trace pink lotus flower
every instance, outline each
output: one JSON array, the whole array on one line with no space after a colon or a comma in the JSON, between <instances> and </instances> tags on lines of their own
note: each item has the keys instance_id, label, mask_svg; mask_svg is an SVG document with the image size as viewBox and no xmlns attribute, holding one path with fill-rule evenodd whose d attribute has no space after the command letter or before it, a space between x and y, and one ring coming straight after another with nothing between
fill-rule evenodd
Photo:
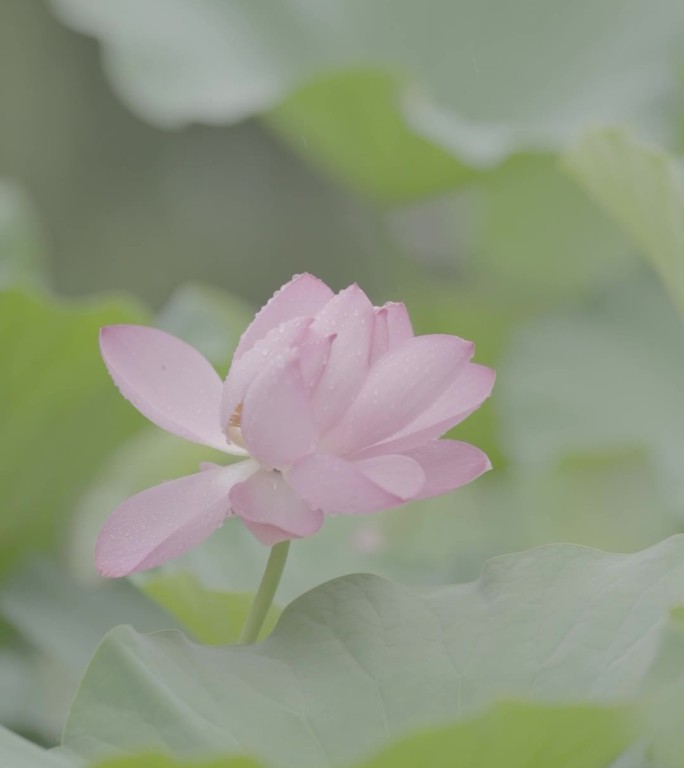
<instances>
[{"instance_id":1,"label":"pink lotus flower","mask_svg":"<svg viewBox=\"0 0 684 768\"><path fill-rule=\"evenodd\" d=\"M245 458L227 466L203 465L200 472L145 490L119 505L102 528L96 546L96 566L104 576L117 577L156 566L188 550L219 528L227 517L236 514L259 540L269 546L290 539L310 536L318 531L326 514L364 514L397 507L408 501L443 494L476 478L492 466L484 453L469 444L437 438L471 414L490 394L494 380L493 370L470 362L475 345L452 335L414 336L405 306L395 302L376 308L356 284L335 295L323 282L307 274L295 277L275 294L242 335L225 384L201 353L166 332L142 326L111 326L101 329L101 351L109 372L123 395L152 422L175 435Z\"/></svg>"}]
</instances>

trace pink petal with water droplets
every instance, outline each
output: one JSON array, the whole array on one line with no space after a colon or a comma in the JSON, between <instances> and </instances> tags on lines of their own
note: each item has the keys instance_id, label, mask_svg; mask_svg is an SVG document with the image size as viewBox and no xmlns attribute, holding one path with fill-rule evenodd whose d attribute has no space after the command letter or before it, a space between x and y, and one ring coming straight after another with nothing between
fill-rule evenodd
<instances>
[{"instance_id":1,"label":"pink petal with water droplets","mask_svg":"<svg viewBox=\"0 0 684 768\"><path fill-rule=\"evenodd\" d=\"M374 444L394 434L412 421L448 388L473 354L474 345L455 336L441 335L426 335L411 338L394 351L383 356L370 371L358 396L335 428L325 437L324 444L327 449L339 454L347 454Z\"/></svg>"},{"instance_id":2,"label":"pink petal with water droplets","mask_svg":"<svg viewBox=\"0 0 684 768\"><path fill-rule=\"evenodd\" d=\"M102 328L100 335L100 350L109 372L123 395L149 420L169 432L194 442L210 446L226 452L233 452L220 428L218 417L222 386L220 378L209 362L195 349L174 336L154 328L129 325L116 325Z\"/></svg>"},{"instance_id":3,"label":"pink petal with water droplets","mask_svg":"<svg viewBox=\"0 0 684 768\"><path fill-rule=\"evenodd\" d=\"M410 319L404 303L389 302L381 307L375 309L375 318L374 333L371 347L370 360L372 366L380 357L389 352L394 350L414 335Z\"/></svg>"},{"instance_id":4,"label":"pink petal with water droplets","mask_svg":"<svg viewBox=\"0 0 684 768\"><path fill-rule=\"evenodd\" d=\"M363 514L396 507L420 492L425 479L423 470L418 463L406 456L388 456L355 463L330 454L311 454L298 461L285 475L287 481L299 496L305 499L312 507L320 509L325 513L354 514Z\"/></svg>"},{"instance_id":5,"label":"pink petal with water droplets","mask_svg":"<svg viewBox=\"0 0 684 768\"><path fill-rule=\"evenodd\" d=\"M257 314L252 322L242 335L234 355L234 360L237 360L258 341L279 325L294 318L304 316L313 316L320 310L333 298L334 292L324 283L308 273L296 276L277 291L269 301Z\"/></svg>"},{"instance_id":6,"label":"pink petal with water droplets","mask_svg":"<svg viewBox=\"0 0 684 768\"><path fill-rule=\"evenodd\" d=\"M316 419L323 431L338 421L358 393L369 369L370 350L374 326L374 308L364 292L355 284L337 294L317 316L312 327L313 331L324 337L335 335L330 351L327 364L313 392L313 400Z\"/></svg>"},{"instance_id":7,"label":"pink petal with water droplets","mask_svg":"<svg viewBox=\"0 0 684 768\"><path fill-rule=\"evenodd\" d=\"M495 380L495 372L490 368L474 363L468 363L459 373L456 379L448 389L411 423L386 440L353 454L354 459L388 453L403 453L439 437L462 421L481 405L490 396Z\"/></svg>"},{"instance_id":8,"label":"pink petal with water droplets","mask_svg":"<svg viewBox=\"0 0 684 768\"><path fill-rule=\"evenodd\" d=\"M314 420L308 390L303 379L296 353L292 351L276 365L267 367L252 384L245 395L241 419L242 437L250 454L268 470L289 465L305 454L313 450L318 440L318 430Z\"/></svg>"},{"instance_id":9,"label":"pink petal with water droplets","mask_svg":"<svg viewBox=\"0 0 684 768\"><path fill-rule=\"evenodd\" d=\"M419 448L410 451L405 454L420 464L425 473L426 481L417 498L426 498L441 495L466 484L472 481L491 468L491 463L486 455L479 449L467 443L450 440L435 440Z\"/></svg>"},{"instance_id":10,"label":"pink petal with water droplets","mask_svg":"<svg viewBox=\"0 0 684 768\"><path fill-rule=\"evenodd\" d=\"M294 491L280 473L261 470L245 481L234 486L230 494L231 506L235 513L242 518L257 538L264 543L270 546L279 541L310 536L319 530L323 521L323 513L319 510L314 510L300 497Z\"/></svg>"},{"instance_id":11,"label":"pink petal with water droplets","mask_svg":"<svg viewBox=\"0 0 684 768\"><path fill-rule=\"evenodd\" d=\"M100 532L95 549L95 560L98 571L105 577L119 577L156 566L187 551L206 538L220 526L230 511L229 493L234 484L244 480L258 468L252 461L246 461L226 467L205 470L199 473L167 482L139 493L121 504L106 521Z\"/></svg>"},{"instance_id":12,"label":"pink petal with water droplets","mask_svg":"<svg viewBox=\"0 0 684 768\"><path fill-rule=\"evenodd\" d=\"M220 424L226 429L230 418L244 398L247 390L254 381L267 367L278 365L298 341L304 337L313 319L306 317L298 317L285 322L270 331L239 358L234 360L223 387L220 412Z\"/></svg>"}]
</instances>

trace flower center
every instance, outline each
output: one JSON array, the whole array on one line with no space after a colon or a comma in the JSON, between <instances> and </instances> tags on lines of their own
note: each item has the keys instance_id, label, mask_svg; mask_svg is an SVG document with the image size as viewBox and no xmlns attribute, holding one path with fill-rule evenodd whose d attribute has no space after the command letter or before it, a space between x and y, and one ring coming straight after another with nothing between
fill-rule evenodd
<instances>
[{"instance_id":1,"label":"flower center","mask_svg":"<svg viewBox=\"0 0 684 768\"><path fill-rule=\"evenodd\" d=\"M229 420L226 432L228 437L232 443L242 448L246 448L242 436L241 423L241 419L243 408L243 404L239 403Z\"/></svg>"}]
</instances>

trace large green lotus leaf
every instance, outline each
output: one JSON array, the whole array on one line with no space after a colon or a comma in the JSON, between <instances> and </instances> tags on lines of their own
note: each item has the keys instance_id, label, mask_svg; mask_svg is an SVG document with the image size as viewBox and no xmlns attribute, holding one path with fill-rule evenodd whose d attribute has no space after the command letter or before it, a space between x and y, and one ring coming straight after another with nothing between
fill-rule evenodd
<instances>
[{"instance_id":1,"label":"large green lotus leaf","mask_svg":"<svg viewBox=\"0 0 684 768\"><path fill-rule=\"evenodd\" d=\"M282 134L305 159L316 161L328 171L360 190L384 202L394 202L430 195L460 184L472 177L472 173L449 154L410 130L400 112L401 89L396 79L386 72L352 71L323 77L293 93L269 115L269 124Z\"/></svg>"},{"instance_id":2,"label":"large green lotus leaf","mask_svg":"<svg viewBox=\"0 0 684 768\"><path fill-rule=\"evenodd\" d=\"M684 188L680 168L675 160L659 149L637 142L626 130L614 128L592 131L566 153L564 165L606 211L614 217L650 260L680 310L684 313Z\"/></svg>"},{"instance_id":3,"label":"large green lotus leaf","mask_svg":"<svg viewBox=\"0 0 684 768\"><path fill-rule=\"evenodd\" d=\"M99 327L110 323L137 322L145 316L129 302L111 299L68 303L10 291L0 294L0 346L5 364L0 384L0 571L6 568L27 548L40 548L63 538L65 522L79 493L111 450L140 426L143 420L116 392L100 358L97 341Z\"/></svg>"},{"instance_id":4,"label":"large green lotus leaf","mask_svg":"<svg viewBox=\"0 0 684 768\"><path fill-rule=\"evenodd\" d=\"M206 644L219 645L237 642L254 598L254 593L238 593L208 589L193 573L180 571L175 573L158 574L141 581L141 587L145 594L165 608L170 613L199 641ZM262 629L261 637L267 636L276 624L280 611L276 606L272 606Z\"/></svg>"},{"instance_id":5,"label":"large green lotus leaf","mask_svg":"<svg viewBox=\"0 0 684 768\"><path fill-rule=\"evenodd\" d=\"M286 609L272 635L260 645L218 648L193 644L177 631L144 636L127 627L117 628L104 639L82 683L65 730L66 747L88 757L144 747L162 749L181 756L198 756L226 751L254 754L275 765L302 768L354 760L410 729L441 724L469 714L500 697L526 697L537 701L606 703L634 696L656 652L668 607L684 597L684 537L674 537L650 549L625 556L569 545L555 545L490 561L477 582L429 590L410 589L371 575L346 576L305 594Z\"/></svg>"},{"instance_id":6,"label":"large green lotus leaf","mask_svg":"<svg viewBox=\"0 0 684 768\"><path fill-rule=\"evenodd\" d=\"M166 126L198 121L214 123L232 122L277 106L294 90L326 74L364 67L390 71L409 84L404 95L404 108L413 126L446 146L469 163L488 163L521 148L554 148L589 122L638 122L659 131L675 86L672 57L684 29L684 8L678 0L657 0L647 5L626 0L607 0L598 9L594 0L510 3L503 0L431 0L418 4L409 0L363 3L352 0L279 0L256 4L248 0L176 0L172 3L161 0L53 0L53 6L65 22L102 40L106 67L120 96L141 115Z\"/></svg>"},{"instance_id":7,"label":"large green lotus leaf","mask_svg":"<svg viewBox=\"0 0 684 768\"><path fill-rule=\"evenodd\" d=\"M548 466L570 454L594 454L634 448L647 450L664 491L678 508L684 498L684 485L681 464L684 454L684 416L681 406L681 395L684 390L684 336L680 319L658 284L643 278L623 281L615 289L576 309L554 313L537 320L519 333L499 368L496 403L502 422L502 433L509 458L522 466Z\"/></svg>"},{"instance_id":8,"label":"large green lotus leaf","mask_svg":"<svg viewBox=\"0 0 684 768\"><path fill-rule=\"evenodd\" d=\"M41 286L45 284L43 259L45 247L40 229L34 212L25 196L14 186L0 179L0 289Z\"/></svg>"}]
</instances>

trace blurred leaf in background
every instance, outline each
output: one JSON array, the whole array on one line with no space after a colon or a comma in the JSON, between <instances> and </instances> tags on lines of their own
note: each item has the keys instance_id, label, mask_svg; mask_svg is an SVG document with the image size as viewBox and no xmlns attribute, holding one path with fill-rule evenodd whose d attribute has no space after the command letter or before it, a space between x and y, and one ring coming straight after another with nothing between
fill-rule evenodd
<instances>
[{"instance_id":1,"label":"blurred leaf in background","mask_svg":"<svg viewBox=\"0 0 684 768\"><path fill-rule=\"evenodd\" d=\"M0 189L0 262L4 289L0 295L0 345L5 363L2 389L3 429L0 441L0 565L3 581L0 591L0 680L2 721L41 742L55 743L78 681L101 636L116 623L125 622L149 630L168 626L172 619L125 582L92 588L76 583L59 562L68 545L70 519L82 489L112 450L141 427L141 420L118 397L100 359L96 338L101 324L145 320L147 315L137 303L127 299L106 298L72 302L55 299L38 290L45 286L45 244L26 200L7 184Z\"/></svg>"},{"instance_id":2,"label":"blurred leaf in background","mask_svg":"<svg viewBox=\"0 0 684 768\"><path fill-rule=\"evenodd\" d=\"M254 310L248 303L227 292L199 284L187 284L176 291L158 314L155 321L156 326L182 339L196 348L225 375L227 372L232 355L242 333L254 317Z\"/></svg>"},{"instance_id":3,"label":"blurred leaf in background","mask_svg":"<svg viewBox=\"0 0 684 768\"><path fill-rule=\"evenodd\" d=\"M681 312L684 313L684 186L681 173L681 163L657 148L640 143L623 129L613 128L589 133L565 154L564 166L619 223L649 259Z\"/></svg>"},{"instance_id":4,"label":"blurred leaf in background","mask_svg":"<svg viewBox=\"0 0 684 768\"><path fill-rule=\"evenodd\" d=\"M312 160L330 173L344 180L354 188L382 202L391 203L428 196L462 184L476 175L448 153L412 131L401 114L401 85L389 72L364 70L339 73L318 79L294 92L268 116L268 124L281 134L304 159Z\"/></svg>"},{"instance_id":5,"label":"blurred leaf in background","mask_svg":"<svg viewBox=\"0 0 684 768\"><path fill-rule=\"evenodd\" d=\"M192 571L179 571L174 573L156 574L140 581L143 592L177 618L184 628L201 643L212 645L236 644L254 598L254 593L241 593L208 589ZM261 638L266 637L272 630L280 614L280 609L272 604L261 632Z\"/></svg>"},{"instance_id":6,"label":"blurred leaf in background","mask_svg":"<svg viewBox=\"0 0 684 768\"><path fill-rule=\"evenodd\" d=\"M375 212L302 163L255 122L232 128L192 126L180 131L163 131L145 124L120 104L102 75L96 44L60 25L42 0L25 0L0 4L0 90L4 115L0 125L0 174L19 183L38 211L49 245L49 268L57 292L70 296L123 288L159 307L184 281L205 282L259 303L296 272L310 270L315 259L318 273L338 288L357 280L367 287L379 284L388 256ZM171 7L163 9L166 24L172 21Z\"/></svg>"},{"instance_id":7,"label":"blurred leaf in background","mask_svg":"<svg viewBox=\"0 0 684 768\"><path fill-rule=\"evenodd\" d=\"M672 510L680 509L684 498L681 465L684 454L684 423L681 406L681 394L684 390L684 337L681 320L657 283L642 279L628 280L574 310L556 312L536 320L519 333L507 353L499 379L498 406L503 422L503 437L509 458L529 467L549 466L568 455L596 456L610 451L640 448L648 451L652 466Z\"/></svg>"},{"instance_id":8,"label":"blurred leaf in background","mask_svg":"<svg viewBox=\"0 0 684 768\"><path fill-rule=\"evenodd\" d=\"M159 608L131 585L124 581L88 585L77 582L56 560L34 560L15 570L0 589L0 614L14 629L16 636L0 653L0 657L10 664L19 660L22 665L14 668L21 676L22 686L16 688L17 699L12 700L3 722L31 736L42 743L53 744L58 740L79 681L103 635L117 624L130 624L142 631L152 631L176 625L171 615ZM3 698L10 693L5 686L7 677L1 675Z\"/></svg>"},{"instance_id":9,"label":"blurred leaf in background","mask_svg":"<svg viewBox=\"0 0 684 768\"><path fill-rule=\"evenodd\" d=\"M519 155L483 177L482 188L486 211L473 255L472 268L475 272L485 270L489 278L505 287L506 292L527 296L528 301L542 302L549 306L580 297L595 286L608 283L616 274L630 271L633 263L626 240L602 212L596 208L576 184L565 177L553 156Z\"/></svg>"},{"instance_id":10,"label":"blurred leaf in background","mask_svg":"<svg viewBox=\"0 0 684 768\"><path fill-rule=\"evenodd\" d=\"M0 384L0 421L3 425L0 443L0 568L4 571L29 549L43 549L64 541L67 521L83 486L114 447L141 426L141 418L118 396L100 359L97 342L99 327L113 323L143 321L146 315L132 301L119 299L105 299L74 304L8 290L0 295L0 346L8 363Z\"/></svg>"},{"instance_id":11,"label":"blurred leaf in background","mask_svg":"<svg viewBox=\"0 0 684 768\"><path fill-rule=\"evenodd\" d=\"M46 248L36 214L23 194L14 185L0 179L0 290L12 287L44 287L46 282L45 271L45 262Z\"/></svg>"},{"instance_id":12,"label":"blurred leaf in background","mask_svg":"<svg viewBox=\"0 0 684 768\"><path fill-rule=\"evenodd\" d=\"M676 85L673 57L684 31L684 7L676 0L658 0L647 7L624 0L611 0L599 7L591 0L579 0L570 6L557 0L543 4L530 0L512 5L501 0L431 0L418 6L410 1L364 4L335 0L255 4L238 0L216 4L208 0L175 3L172 10L156 0L127 0L112 5L104 0L53 0L52 5L64 21L103 42L107 70L119 95L138 112L158 124L170 126L191 122L228 123L273 109L298 88L326 74L370 65L397 75L410 84L405 101L410 123L469 164L492 163L517 150L557 148L587 122L635 122L662 136L668 133L667 120Z\"/></svg>"}]
</instances>

